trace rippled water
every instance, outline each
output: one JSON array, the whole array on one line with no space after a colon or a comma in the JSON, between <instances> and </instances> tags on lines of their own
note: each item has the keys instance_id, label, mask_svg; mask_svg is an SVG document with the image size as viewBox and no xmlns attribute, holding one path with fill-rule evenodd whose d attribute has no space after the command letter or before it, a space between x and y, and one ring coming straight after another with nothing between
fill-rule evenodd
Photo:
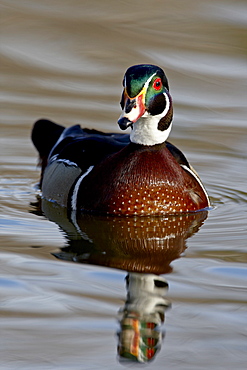
<instances>
[{"instance_id":1,"label":"rippled water","mask_svg":"<svg viewBox=\"0 0 247 370\"><path fill-rule=\"evenodd\" d=\"M0 126L1 130L0 227L1 248L0 297L0 369L119 369L126 365L119 362L117 351L126 350L123 344L128 333L125 327L133 329L138 321L143 327L138 335L147 338L152 334L159 350L148 367L152 369L245 369L247 360L246 329L247 242L246 223L247 219L246 166L247 150L246 97L246 1L157 1L77 1L33 1L1 0L1 20L2 96ZM199 173L210 195L214 208L199 220L162 220L145 227L152 235L142 234L143 226L138 222L127 227L138 234L133 245L126 241L125 226L119 222L114 225L106 220L76 220L68 222L62 211L38 204L36 186L39 176L36 153L30 141L30 132L34 121L41 117L46 117L65 125L79 123L84 126L118 131L116 121L120 112L119 102L124 71L135 63L154 63L164 68L168 77L175 109L174 126L169 140L182 150ZM169 288L153 289L153 273L159 271L162 285L167 281ZM175 237L164 231L164 223L178 230ZM153 302L164 302L160 312L151 309ZM139 307L141 311L139 319L132 312ZM151 322L158 327L151 333ZM124 282L129 271L129 286ZM141 269L150 274L140 276ZM127 292L134 299L128 302ZM112 240L120 247L115 249ZM160 253L160 244L165 250ZM151 311L144 314L144 308Z\"/></svg>"}]
</instances>

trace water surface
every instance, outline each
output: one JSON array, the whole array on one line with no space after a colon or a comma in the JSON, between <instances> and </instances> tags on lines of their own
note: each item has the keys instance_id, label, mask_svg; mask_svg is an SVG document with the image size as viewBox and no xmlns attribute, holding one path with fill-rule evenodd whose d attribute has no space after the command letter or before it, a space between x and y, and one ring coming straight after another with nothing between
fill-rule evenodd
<instances>
[{"instance_id":1,"label":"water surface","mask_svg":"<svg viewBox=\"0 0 247 370\"><path fill-rule=\"evenodd\" d=\"M90 238L97 241L92 250L83 241L83 253L75 247L75 229L51 211L46 218L37 208L37 192L35 185L38 181L37 155L29 138L33 122L44 116L67 126L77 123L87 127L110 131L119 131L116 122L120 112L119 104L123 74L129 66L138 63L154 63L164 68L168 77L174 104L174 126L169 140L180 148L201 176L210 196L214 207L194 231L188 219L177 237L173 256L161 254L165 262L158 264L155 249L150 258L150 275L158 265L161 277L170 287L153 299L163 299L165 322L161 319L159 350L148 367L152 369L245 369L247 360L246 329L247 238L246 227L247 222L246 163L247 154L246 93L246 3L242 1L157 1L90 1L33 1L1 0L1 45L2 97L0 122L1 134L0 236L1 240L0 307L0 369L122 369L117 353L122 315L118 310L126 305L127 297L125 278L129 270L133 280L142 266L147 266L146 256L131 258L136 250L126 252L127 260L117 251L96 236L109 235L111 231L97 234L86 224ZM134 225L132 230L139 230L142 226ZM150 292L144 283L148 297Z\"/></svg>"}]
</instances>

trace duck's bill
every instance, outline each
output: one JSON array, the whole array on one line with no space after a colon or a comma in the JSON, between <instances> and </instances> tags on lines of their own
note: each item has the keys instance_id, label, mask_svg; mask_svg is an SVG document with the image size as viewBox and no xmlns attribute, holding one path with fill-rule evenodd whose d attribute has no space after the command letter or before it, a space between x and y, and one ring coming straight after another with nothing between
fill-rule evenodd
<instances>
[{"instance_id":1,"label":"duck's bill","mask_svg":"<svg viewBox=\"0 0 247 370\"><path fill-rule=\"evenodd\" d=\"M131 127L132 129L133 125L134 122L130 121L127 117L120 117L118 121L118 126L119 124L120 129L125 130L129 127Z\"/></svg>"},{"instance_id":2,"label":"duck's bill","mask_svg":"<svg viewBox=\"0 0 247 370\"><path fill-rule=\"evenodd\" d=\"M119 127L123 130L127 129L128 127L132 127L135 122L141 117L142 117L146 110L144 102L145 101L145 97L143 93L138 94L135 98L129 98L125 93L124 100L124 108L122 113L118 121Z\"/></svg>"}]
</instances>

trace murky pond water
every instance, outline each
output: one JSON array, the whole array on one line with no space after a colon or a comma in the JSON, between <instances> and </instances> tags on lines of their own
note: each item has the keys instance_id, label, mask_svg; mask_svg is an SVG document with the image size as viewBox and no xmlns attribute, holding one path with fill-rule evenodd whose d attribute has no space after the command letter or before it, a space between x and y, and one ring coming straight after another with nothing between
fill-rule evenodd
<instances>
[{"instance_id":1,"label":"murky pond water","mask_svg":"<svg viewBox=\"0 0 247 370\"><path fill-rule=\"evenodd\" d=\"M247 360L246 324L247 320L246 298L247 272L247 184L246 64L246 1L205 1L111 1L36 1L1 0L1 67L3 82L0 124L1 131L0 226L1 249L0 254L0 369L119 369L126 365L119 358L130 351L132 359L139 353L139 359L153 358L148 367L152 369L245 369ZM127 67L138 63L159 64L167 73L174 103L175 117L170 141L182 150L199 173L210 195L214 209L196 217L142 220L132 219L128 225L120 218L112 220L90 218L67 220L62 210L38 201L35 185L38 180L37 155L29 139L33 121L44 116L65 125L79 123L83 126L109 131L119 131L116 122L120 112L119 102L122 78ZM170 229L177 230L171 236Z\"/></svg>"}]
</instances>

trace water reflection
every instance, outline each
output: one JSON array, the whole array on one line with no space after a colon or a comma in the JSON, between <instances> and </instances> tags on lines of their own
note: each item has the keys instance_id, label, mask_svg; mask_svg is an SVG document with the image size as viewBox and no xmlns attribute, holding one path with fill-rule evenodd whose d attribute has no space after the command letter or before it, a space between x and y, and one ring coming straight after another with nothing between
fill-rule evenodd
<instances>
[{"instance_id":1,"label":"water reflection","mask_svg":"<svg viewBox=\"0 0 247 370\"><path fill-rule=\"evenodd\" d=\"M164 321L165 315L165 311L171 304L165 297L168 287L167 281L163 278L153 274L129 273L126 278L127 298L124 307L120 311L122 315L120 322L120 326L118 350L120 361L127 360L142 362L146 362L154 358L156 354L160 349L162 344L163 334L161 330L161 325Z\"/></svg>"},{"instance_id":2,"label":"water reflection","mask_svg":"<svg viewBox=\"0 0 247 370\"><path fill-rule=\"evenodd\" d=\"M167 280L158 275L172 272L171 262L180 257L186 248L186 239L196 233L207 217L208 211L188 214L156 217L151 216L143 217L127 217L99 216L88 214L78 216L74 213L68 215L67 210L45 200L40 200L35 206L35 213L41 214L60 226L67 240L66 246L62 247L59 252L52 254L57 258L81 263L98 265L121 269L127 271L126 283L127 295L125 304L119 314L120 330L118 334L118 352L120 361L127 360L141 362L146 362L154 358L161 347L163 335L161 325L164 321L166 309L171 305L165 297L168 287Z\"/></svg>"}]
</instances>

